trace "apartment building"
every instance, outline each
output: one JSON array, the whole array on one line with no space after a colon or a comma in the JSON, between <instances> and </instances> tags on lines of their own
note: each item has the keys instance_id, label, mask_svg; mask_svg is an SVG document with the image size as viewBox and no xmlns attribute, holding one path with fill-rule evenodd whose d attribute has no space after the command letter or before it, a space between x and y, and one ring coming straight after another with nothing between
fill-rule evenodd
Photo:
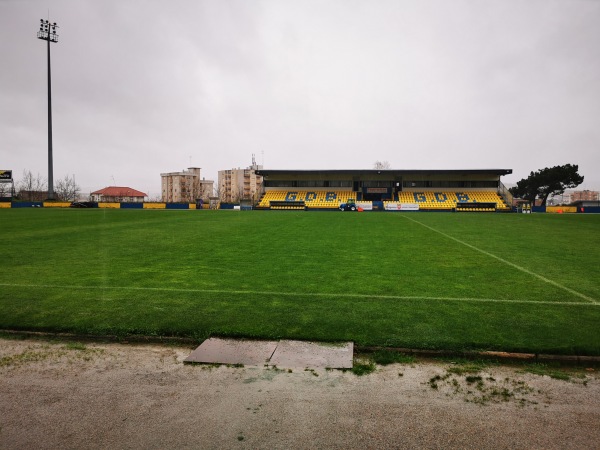
<instances>
[{"instance_id":1,"label":"apartment building","mask_svg":"<svg viewBox=\"0 0 600 450\"><path fill-rule=\"evenodd\" d=\"M200 199L207 201L213 195L214 181L201 178L201 168L191 167L186 170L179 172L161 173L161 190L163 202L178 203L185 202L194 203Z\"/></svg>"},{"instance_id":2,"label":"apartment building","mask_svg":"<svg viewBox=\"0 0 600 450\"><path fill-rule=\"evenodd\" d=\"M252 165L244 169L239 168L227 170L222 170L218 172L218 195L221 202L228 203L238 203L243 200L250 201L254 204L259 200L261 193L263 177L256 174L256 170L261 170L262 166L257 165L253 154Z\"/></svg>"},{"instance_id":3,"label":"apartment building","mask_svg":"<svg viewBox=\"0 0 600 450\"><path fill-rule=\"evenodd\" d=\"M571 194L570 202L587 201L599 201L599 191L583 190L581 191L573 191Z\"/></svg>"}]
</instances>

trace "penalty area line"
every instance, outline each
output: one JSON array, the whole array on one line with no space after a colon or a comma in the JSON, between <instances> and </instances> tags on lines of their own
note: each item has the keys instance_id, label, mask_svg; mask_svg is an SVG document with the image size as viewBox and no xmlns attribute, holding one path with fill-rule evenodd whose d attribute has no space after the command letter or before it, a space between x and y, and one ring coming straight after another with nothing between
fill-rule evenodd
<instances>
[{"instance_id":1,"label":"penalty area line","mask_svg":"<svg viewBox=\"0 0 600 450\"><path fill-rule=\"evenodd\" d=\"M500 257L461 240L425 224L403 214L402 217L426 228L445 237L485 255L493 258L503 263L538 279L553 286L561 289L571 294L579 297L591 302L595 305L600 305L598 301L592 298L570 288L538 274L518 265Z\"/></svg>"},{"instance_id":2,"label":"penalty area line","mask_svg":"<svg viewBox=\"0 0 600 450\"><path fill-rule=\"evenodd\" d=\"M211 294L254 295L292 297L333 297L342 298L395 300L408 301L413 300L422 301L489 303L499 303L518 304L584 306L590 307L599 306L599 303L554 301L541 301L510 299L497 299L462 297L420 296L379 295L375 294L329 293L307 292L309 293L248 290L228 290L184 288L119 286L89 286L67 285L27 284L0 283L0 287L44 289L85 290L110 290L158 292L165 292Z\"/></svg>"}]
</instances>

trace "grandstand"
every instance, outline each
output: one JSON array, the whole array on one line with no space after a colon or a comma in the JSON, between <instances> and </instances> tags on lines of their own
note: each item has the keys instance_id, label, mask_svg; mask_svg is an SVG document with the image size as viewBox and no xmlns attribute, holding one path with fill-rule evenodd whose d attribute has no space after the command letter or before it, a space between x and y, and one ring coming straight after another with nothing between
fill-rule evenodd
<instances>
[{"instance_id":1,"label":"grandstand","mask_svg":"<svg viewBox=\"0 0 600 450\"><path fill-rule=\"evenodd\" d=\"M340 203L346 203L350 198L355 199L355 193L350 191L334 191L328 190L314 191L302 190L298 191L278 190L274 190L265 192L259 203L259 207L263 208L278 209L299 209L293 206L303 207L300 209L309 208L314 208L325 209L338 208Z\"/></svg>"},{"instance_id":2,"label":"grandstand","mask_svg":"<svg viewBox=\"0 0 600 450\"><path fill-rule=\"evenodd\" d=\"M485 169L483 170L443 170L431 171L372 170L300 171L278 170L258 170L258 174L263 176L262 195L257 205L258 209L337 209L341 203L345 203L350 199L356 200L364 209L385 210L401 210L412 209L438 211L508 211L512 202L512 197L500 180L500 176L512 173L511 169Z\"/></svg>"}]
</instances>

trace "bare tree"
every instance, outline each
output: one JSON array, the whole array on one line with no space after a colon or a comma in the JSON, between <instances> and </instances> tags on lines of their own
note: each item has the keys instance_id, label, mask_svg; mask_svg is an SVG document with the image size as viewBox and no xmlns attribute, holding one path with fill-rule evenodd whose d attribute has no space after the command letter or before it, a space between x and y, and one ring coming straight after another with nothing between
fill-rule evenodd
<instances>
[{"instance_id":1,"label":"bare tree","mask_svg":"<svg viewBox=\"0 0 600 450\"><path fill-rule=\"evenodd\" d=\"M376 170L390 170L391 168L391 166L389 162L387 161L381 161L377 160L374 164L373 168Z\"/></svg>"},{"instance_id":2,"label":"bare tree","mask_svg":"<svg viewBox=\"0 0 600 450\"><path fill-rule=\"evenodd\" d=\"M70 177L67 175L62 179L61 179L56 183L55 192L57 199L61 201L76 201L78 197L80 192L80 188L75 181L75 177Z\"/></svg>"},{"instance_id":3,"label":"bare tree","mask_svg":"<svg viewBox=\"0 0 600 450\"><path fill-rule=\"evenodd\" d=\"M30 170L24 170L22 180L17 185L17 189L19 192L19 196L22 200L35 201L42 201L47 195L47 184L46 179L42 177L39 173L35 176L33 174Z\"/></svg>"},{"instance_id":4,"label":"bare tree","mask_svg":"<svg viewBox=\"0 0 600 450\"><path fill-rule=\"evenodd\" d=\"M220 202L227 203L237 203L243 199L244 189L243 191L243 186L232 185L229 192L226 187L221 185L217 184L213 189L215 196L218 197Z\"/></svg>"},{"instance_id":5,"label":"bare tree","mask_svg":"<svg viewBox=\"0 0 600 450\"><path fill-rule=\"evenodd\" d=\"M12 197L12 189L13 185L12 182L0 182L0 197L3 198Z\"/></svg>"},{"instance_id":6,"label":"bare tree","mask_svg":"<svg viewBox=\"0 0 600 450\"><path fill-rule=\"evenodd\" d=\"M219 199L219 201L223 201L222 195L223 197L224 193L224 189L218 182L213 188L213 196L218 197Z\"/></svg>"},{"instance_id":7,"label":"bare tree","mask_svg":"<svg viewBox=\"0 0 600 450\"><path fill-rule=\"evenodd\" d=\"M244 187L243 185L239 185L234 189L232 191L232 202L236 203L240 203L242 200L246 200L245 196Z\"/></svg>"}]
</instances>

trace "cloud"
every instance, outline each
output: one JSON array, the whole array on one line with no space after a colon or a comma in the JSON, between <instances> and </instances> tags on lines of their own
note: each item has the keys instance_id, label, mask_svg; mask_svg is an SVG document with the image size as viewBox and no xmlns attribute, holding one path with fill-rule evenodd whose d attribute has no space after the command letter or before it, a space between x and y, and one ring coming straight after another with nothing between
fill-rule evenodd
<instances>
[{"instance_id":1,"label":"cloud","mask_svg":"<svg viewBox=\"0 0 600 450\"><path fill-rule=\"evenodd\" d=\"M85 191L112 185L112 181L158 195L161 172L180 170L189 165L202 166L204 176L215 179L218 170L249 165L253 153L271 169L369 169L375 160L388 160L395 169L513 168L515 173L504 181L513 182L540 168L565 163L579 164L588 188L600 189L597 118L600 114L600 3L587 1L419 1L236 1L162 2L59 0L50 3L51 20L60 25L60 42L52 45L55 176L74 173ZM46 103L45 43L34 38L38 19L47 16L48 1L0 2L0 38L5 44L3 58L5 70L0 71L0 148L2 164L20 174L23 169L46 173Z\"/></svg>"}]
</instances>

